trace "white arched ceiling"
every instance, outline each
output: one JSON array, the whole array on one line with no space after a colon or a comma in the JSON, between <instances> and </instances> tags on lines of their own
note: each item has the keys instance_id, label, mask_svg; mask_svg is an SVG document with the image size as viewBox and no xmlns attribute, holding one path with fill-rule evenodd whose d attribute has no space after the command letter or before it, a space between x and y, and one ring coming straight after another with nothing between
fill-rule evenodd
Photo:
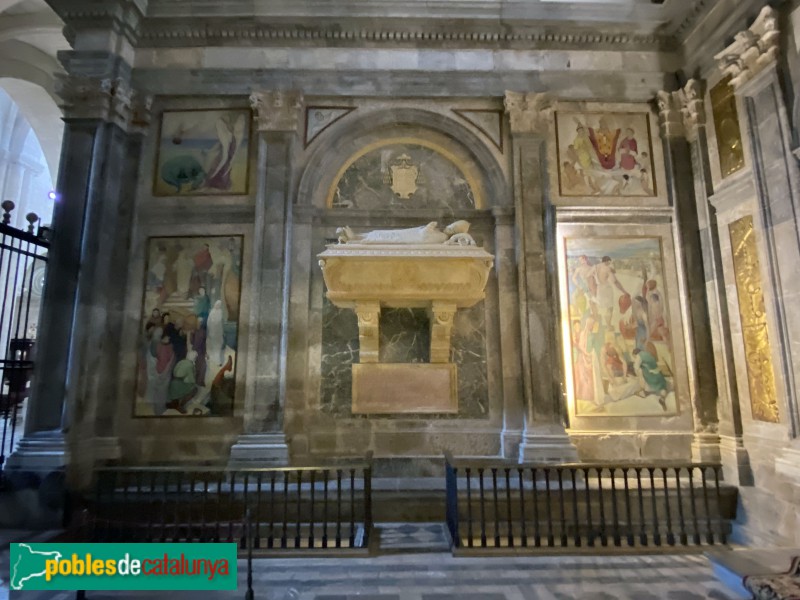
<instances>
[{"instance_id":1,"label":"white arched ceiling","mask_svg":"<svg viewBox=\"0 0 800 600\"><path fill-rule=\"evenodd\" d=\"M62 33L63 23L44 0L0 0L0 85L18 106L38 138L52 177L57 177L63 132L63 125L55 94L55 74L62 71L55 54L59 51L70 48Z\"/></svg>"},{"instance_id":2,"label":"white arched ceiling","mask_svg":"<svg viewBox=\"0 0 800 600\"><path fill-rule=\"evenodd\" d=\"M27 120L38 139L53 179L57 176L63 133L63 123L61 119L61 112L52 97L39 85L19 79L5 78L0 78L0 85L18 106L20 110ZM2 72L2 59L0 59L0 72Z\"/></svg>"}]
</instances>

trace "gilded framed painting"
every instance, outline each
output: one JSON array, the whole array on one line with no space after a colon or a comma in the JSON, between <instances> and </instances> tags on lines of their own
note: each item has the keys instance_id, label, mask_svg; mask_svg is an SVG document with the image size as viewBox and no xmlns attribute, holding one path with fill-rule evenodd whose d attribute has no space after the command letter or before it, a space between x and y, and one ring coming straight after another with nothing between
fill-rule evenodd
<instances>
[{"instance_id":1,"label":"gilded framed painting","mask_svg":"<svg viewBox=\"0 0 800 600\"><path fill-rule=\"evenodd\" d=\"M146 249L146 272L138 344L138 362L134 417L232 416L235 395L235 376L238 354L243 236L238 236L156 237L148 239Z\"/></svg>"},{"instance_id":2,"label":"gilded framed painting","mask_svg":"<svg viewBox=\"0 0 800 600\"><path fill-rule=\"evenodd\" d=\"M167 111L162 113L158 143L153 192L157 196L243 195L248 194L251 111L246 109L230 110L205 110Z\"/></svg>"},{"instance_id":3,"label":"gilded framed painting","mask_svg":"<svg viewBox=\"0 0 800 600\"><path fill-rule=\"evenodd\" d=\"M670 299L665 270L661 236L563 237L562 276L562 309L566 311L564 331L565 356L568 369L568 394L576 416L674 416L680 411L676 391L676 373L682 369L675 361L673 338L680 336L671 317Z\"/></svg>"},{"instance_id":4,"label":"gilded framed painting","mask_svg":"<svg viewBox=\"0 0 800 600\"><path fill-rule=\"evenodd\" d=\"M612 204L629 206L658 204L667 201L663 189L663 154L658 137L654 143L651 125L652 116L648 108L620 110L620 104L589 109L578 103L573 110L566 104L554 113L555 149L551 156L554 187L557 191L557 199L567 204Z\"/></svg>"}]
</instances>

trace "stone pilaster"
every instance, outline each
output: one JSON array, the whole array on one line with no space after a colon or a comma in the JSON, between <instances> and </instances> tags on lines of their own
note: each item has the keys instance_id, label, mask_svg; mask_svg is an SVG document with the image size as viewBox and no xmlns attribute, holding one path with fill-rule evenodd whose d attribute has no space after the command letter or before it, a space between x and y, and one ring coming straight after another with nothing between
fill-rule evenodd
<instances>
[{"instance_id":1,"label":"stone pilaster","mask_svg":"<svg viewBox=\"0 0 800 600\"><path fill-rule=\"evenodd\" d=\"M790 134L791 130L778 70L778 14L767 5L748 29L737 34L733 43L716 56L722 73L731 76L731 84L744 109L742 128L756 183L758 211L754 217L764 253L764 288L773 291L766 299L771 347L778 349L774 355L776 381L782 401L779 406L780 417L795 445L800 445L800 413L798 399L798 385L800 381L800 313L797 309L800 298L800 280L797 276L797 266L800 262L800 172L792 153Z\"/></svg>"},{"instance_id":2,"label":"stone pilaster","mask_svg":"<svg viewBox=\"0 0 800 600\"><path fill-rule=\"evenodd\" d=\"M577 452L565 431L566 410L562 393L563 367L559 359L558 320L554 299L557 290L554 209L547 199L546 140L550 130L554 100L545 94L506 92L505 104L510 120L513 146L516 252L518 278L522 348L521 356L526 412L525 430L520 450L520 461L563 462L577 459Z\"/></svg>"},{"instance_id":3,"label":"stone pilaster","mask_svg":"<svg viewBox=\"0 0 800 600\"><path fill-rule=\"evenodd\" d=\"M106 400L116 394L118 382L118 360L135 200L134 193L141 148L141 127L148 119L149 99L132 91L127 83L130 70L114 55L84 57L72 52L61 55L68 74L61 79L59 90L64 113L65 129L58 192L52 223L53 234L41 311L35 376L26 420L25 437L9 463L11 468L45 470L64 466L69 453L72 479L79 484L86 481L97 458L95 439L103 438L110 458L120 454L114 438L112 404ZM68 432L65 446L63 432Z\"/></svg>"},{"instance_id":4,"label":"stone pilaster","mask_svg":"<svg viewBox=\"0 0 800 600\"><path fill-rule=\"evenodd\" d=\"M673 102L670 117L662 116L662 124L668 119L674 119L675 111L679 111L681 132L687 140L690 153L697 229L700 242L708 323L715 368L717 432L707 425L708 416L701 409L699 427L696 420L693 447L693 458L700 460L722 460L725 470L725 479L733 483L744 483L750 480L748 461L742 440L742 426L735 369L728 307L723 270L716 210L709 200L714 191L709 158L703 83L691 79L682 89L669 95Z\"/></svg>"},{"instance_id":5,"label":"stone pilaster","mask_svg":"<svg viewBox=\"0 0 800 600\"><path fill-rule=\"evenodd\" d=\"M259 300L252 303L250 321L253 326L248 349L247 370L249 383L245 398L244 433L231 450L230 463L250 465L288 463L288 449L283 429L286 384L285 380L289 305L288 298L291 258L288 250L291 246L292 218L290 187L293 150L300 124L303 100L300 92L278 91L258 91L250 95L258 134L258 173L254 237L252 295Z\"/></svg>"},{"instance_id":6,"label":"stone pilaster","mask_svg":"<svg viewBox=\"0 0 800 600\"><path fill-rule=\"evenodd\" d=\"M719 461L719 438L717 434L717 415L718 387L714 371L700 368L699 360L713 355L712 333L709 323L709 308L706 302L706 284L709 274L703 257L710 251L700 224L704 210L697 207L702 198L696 203L694 174L691 145L697 140L698 128L705 128L705 114L703 110L699 83L692 80L682 89L675 92L660 92L657 97L660 127L664 148L665 162L675 210L672 229L676 240L676 258L683 268L679 270L679 276L689 379L689 389L694 428L692 451L694 460Z\"/></svg>"},{"instance_id":7,"label":"stone pilaster","mask_svg":"<svg viewBox=\"0 0 800 600\"><path fill-rule=\"evenodd\" d=\"M521 355L521 339L518 282L515 253L514 236L515 222L513 206L497 206L492 209L495 226L495 268L498 284L500 338L504 409L503 410L503 457L519 456L519 449L525 424L525 410L523 390Z\"/></svg>"}]
</instances>

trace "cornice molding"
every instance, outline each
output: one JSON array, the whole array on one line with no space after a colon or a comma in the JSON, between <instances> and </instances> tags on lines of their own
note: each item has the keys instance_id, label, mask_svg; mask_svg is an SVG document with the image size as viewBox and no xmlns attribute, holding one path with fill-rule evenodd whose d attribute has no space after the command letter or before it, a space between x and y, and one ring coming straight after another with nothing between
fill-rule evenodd
<instances>
[{"instance_id":1,"label":"cornice molding","mask_svg":"<svg viewBox=\"0 0 800 600\"><path fill-rule=\"evenodd\" d=\"M735 41L714 57L719 63L720 71L725 75L731 75L731 85L735 90L754 77L768 66L777 64L780 34L778 28L778 20L776 12L769 6L765 6L750 27L736 34Z\"/></svg>"},{"instance_id":2,"label":"cornice molding","mask_svg":"<svg viewBox=\"0 0 800 600\"><path fill-rule=\"evenodd\" d=\"M72 45L76 34L82 30L108 29L125 37L131 44L136 45L140 28L146 7L146 0L105 0L101 1L93 0L48 0L48 3L65 24L65 35Z\"/></svg>"},{"instance_id":3,"label":"cornice molding","mask_svg":"<svg viewBox=\"0 0 800 600\"><path fill-rule=\"evenodd\" d=\"M713 6L715 0L696 0L693 4L690 12L676 28L673 33L674 38L680 42L691 30L697 23L705 11Z\"/></svg>"},{"instance_id":4,"label":"cornice molding","mask_svg":"<svg viewBox=\"0 0 800 600\"><path fill-rule=\"evenodd\" d=\"M617 49L633 49L667 50L675 48L670 37L655 34L642 34L613 31L536 27L480 26L468 31L463 24L450 30L442 30L448 23L439 23L437 27L430 27L420 23L394 28L369 24L344 25L340 23L313 24L300 21L282 24L250 22L218 23L200 22L195 26L184 21L148 19L143 22L139 35L140 47L151 47L185 45L194 46L213 45L209 42L222 42L226 45L256 41L267 44L292 45L317 45L328 44L355 45L430 46L494 48L517 44L527 49L542 47L584 47L589 44Z\"/></svg>"}]
</instances>

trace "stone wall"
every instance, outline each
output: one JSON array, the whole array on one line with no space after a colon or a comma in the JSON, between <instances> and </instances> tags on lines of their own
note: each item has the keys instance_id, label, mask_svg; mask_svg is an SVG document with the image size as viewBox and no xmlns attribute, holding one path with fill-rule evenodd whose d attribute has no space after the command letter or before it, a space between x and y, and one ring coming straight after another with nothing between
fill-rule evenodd
<instances>
[{"instance_id":1,"label":"stone wall","mask_svg":"<svg viewBox=\"0 0 800 600\"><path fill-rule=\"evenodd\" d=\"M66 394L66 426L76 473L103 459L137 463L205 462L259 464L359 455L369 450L403 465L393 473L420 473L447 449L456 454L542 460L722 459L727 479L742 485L746 515L765 485L776 483L782 523L793 519L797 456L797 293L797 170L792 154L794 135L779 77L797 71L795 57L777 53L770 14L753 24L758 45L723 49L725 36L753 23L756 2L718 2L697 26L665 43L659 36L538 36L513 28L489 37L408 21L420 36L376 35L374 23L343 22L341 31L271 29L239 22L217 32L199 16L167 35L156 21L165 4L136 20L134 9L108 16L124 24L103 36L74 14L78 50L64 54L67 125L61 204L56 213L52 284L45 296L48 339L40 359L59 385L41 386L28 434L54 429ZM459 370L459 410L452 414L355 415L350 408L348 372L359 353L356 317L329 304L317 256L345 224L357 232L459 220L471 221L474 238L496 258L483 302L457 315L452 356ZM761 326L771 342L759 356L760 371L774 373L776 420L754 420L752 363L747 344L731 227L751 216L759 268L764 304ZM134 416L136 385L166 372L168 400L183 400L173 369L188 358L159 349L154 330L173 345L215 346L222 354L206 371L183 362L183 381L202 379L213 398L224 389L232 393L232 414L197 407L189 415ZM383 359L425 360L425 317L412 311L384 313ZM222 239L242 238L241 265L216 248L183 250L181 274L147 261L148 238ZM142 298L180 308L182 323L149 324ZM730 97L715 92L723 70L734 78ZM400 185L388 176L393 166L416 174ZM722 105L738 107L738 115L714 122ZM232 271L240 285L240 301L231 301ZM742 136L736 147L716 144L736 137L736 124ZM253 109L246 128L236 116ZM703 37L711 22L727 24ZM683 81L683 67L699 79ZM66 325L61 312L77 315Z\"/></svg>"}]
</instances>

